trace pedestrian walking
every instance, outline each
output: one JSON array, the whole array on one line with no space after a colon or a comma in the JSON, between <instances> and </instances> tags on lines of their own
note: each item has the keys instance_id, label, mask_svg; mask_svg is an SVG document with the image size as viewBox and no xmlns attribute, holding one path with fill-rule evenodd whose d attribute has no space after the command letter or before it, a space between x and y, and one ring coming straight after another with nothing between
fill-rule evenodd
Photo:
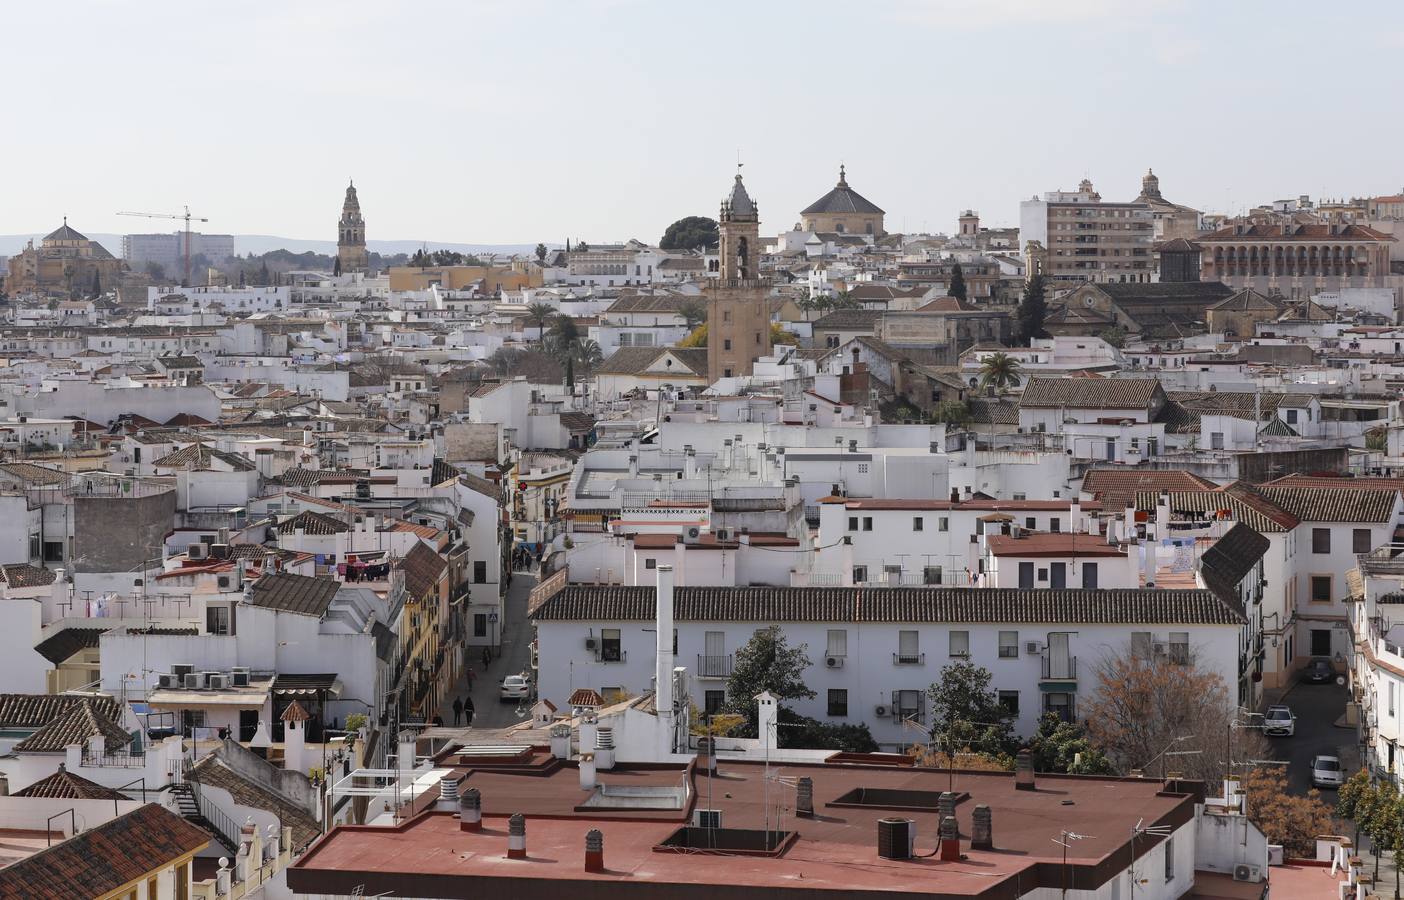
<instances>
[{"instance_id":1,"label":"pedestrian walking","mask_svg":"<svg viewBox=\"0 0 1404 900\"><path fill-rule=\"evenodd\" d=\"M454 715L454 722L455 726L459 726L464 709L464 701L460 698L455 698L452 707Z\"/></svg>"},{"instance_id":2,"label":"pedestrian walking","mask_svg":"<svg viewBox=\"0 0 1404 900\"><path fill-rule=\"evenodd\" d=\"M466 674L469 690L471 691L473 687L476 675L475 676L475 671L471 666L467 668Z\"/></svg>"},{"instance_id":3,"label":"pedestrian walking","mask_svg":"<svg viewBox=\"0 0 1404 900\"><path fill-rule=\"evenodd\" d=\"M471 726L475 713L475 707L471 697L467 697L463 706L463 711L465 718L465 726Z\"/></svg>"}]
</instances>

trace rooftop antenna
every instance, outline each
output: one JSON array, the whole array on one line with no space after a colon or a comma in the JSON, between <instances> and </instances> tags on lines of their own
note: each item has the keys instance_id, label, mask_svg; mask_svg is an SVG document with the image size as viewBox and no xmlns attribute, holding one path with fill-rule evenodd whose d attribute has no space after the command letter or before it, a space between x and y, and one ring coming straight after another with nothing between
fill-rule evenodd
<instances>
[{"instance_id":1,"label":"rooftop antenna","mask_svg":"<svg viewBox=\"0 0 1404 900\"><path fill-rule=\"evenodd\" d=\"M1096 837L1066 830L1062 830L1059 838L1049 839L1054 843L1060 845L1063 849L1061 897L1066 898L1068 889L1067 851L1073 841Z\"/></svg>"},{"instance_id":2,"label":"rooftop antenna","mask_svg":"<svg viewBox=\"0 0 1404 900\"><path fill-rule=\"evenodd\" d=\"M1136 861L1135 842L1137 837L1143 835L1150 835L1156 837L1169 837L1173 830L1168 826L1144 826L1144 819L1140 818L1136 824L1131 830L1130 836L1131 858L1128 873L1130 877L1131 891L1133 895L1138 885L1146 882L1136 880L1135 872Z\"/></svg>"}]
</instances>

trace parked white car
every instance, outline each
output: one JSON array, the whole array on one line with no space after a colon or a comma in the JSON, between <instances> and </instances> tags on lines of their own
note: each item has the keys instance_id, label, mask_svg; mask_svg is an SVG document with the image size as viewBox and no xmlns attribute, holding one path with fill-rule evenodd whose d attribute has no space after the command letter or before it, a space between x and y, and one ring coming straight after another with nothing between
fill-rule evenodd
<instances>
[{"instance_id":1,"label":"parked white car","mask_svg":"<svg viewBox=\"0 0 1404 900\"><path fill-rule=\"evenodd\" d=\"M503 679L500 689L500 701L505 702L522 702L530 698L530 681L525 675L510 675Z\"/></svg>"}]
</instances>

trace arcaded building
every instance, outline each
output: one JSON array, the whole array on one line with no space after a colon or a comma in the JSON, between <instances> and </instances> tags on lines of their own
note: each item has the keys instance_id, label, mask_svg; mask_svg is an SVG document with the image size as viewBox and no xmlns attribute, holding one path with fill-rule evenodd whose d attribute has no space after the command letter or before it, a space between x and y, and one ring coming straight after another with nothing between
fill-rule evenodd
<instances>
[{"instance_id":1,"label":"arcaded building","mask_svg":"<svg viewBox=\"0 0 1404 900\"><path fill-rule=\"evenodd\" d=\"M1264 293L1280 292L1294 296L1298 291L1334 291L1348 287L1388 287L1390 247L1396 238L1365 226L1343 222L1303 224L1288 222L1240 222L1200 237L1202 281L1217 280L1236 288L1250 287Z\"/></svg>"}]
</instances>

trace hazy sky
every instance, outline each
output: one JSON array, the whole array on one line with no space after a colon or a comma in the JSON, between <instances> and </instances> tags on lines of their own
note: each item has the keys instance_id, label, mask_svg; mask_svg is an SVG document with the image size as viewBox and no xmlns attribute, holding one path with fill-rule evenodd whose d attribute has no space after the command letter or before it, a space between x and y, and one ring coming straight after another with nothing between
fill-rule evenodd
<instances>
[{"instance_id":1,"label":"hazy sky","mask_svg":"<svg viewBox=\"0 0 1404 900\"><path fill-rule=\"evenodd\" d=\"M1271 0L918 0L646 2L639 0L397 2L350 0L16 1L5 5L3 181L0 185L0 234L49 230L67 213L75 227L96 232L149 230L116 210L177 211L184 203L211 219L205 230L332 239L347 176L359 186L370 238L506 243L658 237L669 221L687 214L714 215L740 154L767 233L789 227L803 207L831 188L842 160L853 187L888 211L888 230L952 230L959 209L974 206L987 224L1017 224L1018 200L1090 177L1106 199L1133 198L1147 166L1154 166L1167 198L1215 212L1304 193L1329 196L1392 193L1403 188L1404 3Z\"/></svg>"}]
</instances>

